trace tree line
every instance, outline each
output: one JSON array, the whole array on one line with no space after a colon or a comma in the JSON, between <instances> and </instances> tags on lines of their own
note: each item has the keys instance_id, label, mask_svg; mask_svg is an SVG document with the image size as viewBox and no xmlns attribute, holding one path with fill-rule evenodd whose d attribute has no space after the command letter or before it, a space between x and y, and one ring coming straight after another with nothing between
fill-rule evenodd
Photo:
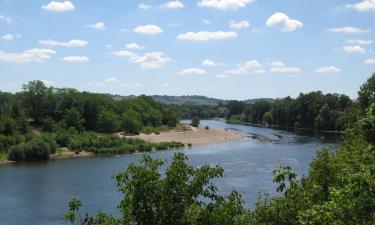
<instances>
[{"instance_id":1,"label":"tree line","mask_svg":"<svg viewBox=\"0 0 375 225\"><path fill-rule=\"evenodd\" d=\"M241 122L264 125L272 127L291 128L305 128L328 131L342 131L346 129L349 123L355 121L361 101L353 101L348 96L340 94L324 94L320 91L316 91L305 94L301 93L298 97L294 98L288 97L271 101L267 101L263 100L248 104L238 101L230 101L228 104L227 119L231 122ZM358 93L362 96L362 90Z\"/></svg>"},{"instance_id":2,"label":"tree line","mask_svg":"<svg viewBox=\"0 0 375 225\"><path fill-rule=\"evenodd\" d=\"M108 147L119 147L118 141L110 137L104 139L115 145L103 146L95 144L108 135L117 132L124 132L128 134L137 134L144 130L155 130L167 127L175 127L179 122L179 118L172 108L157 102L146 96L140 96L136 98L116 100L107 95L85 92L80 92L74 89L48 87L41 81L32 81L23 86L23 91L13 94L0 92L0 156L7 156L12 160L25 160L48 159L50 153L54 153L57 148L67 147L71 150L78 150L102 151L105 146L109 152ZM166 148L180 146L182 145L175 143L160 145L132 141L128 141L120 145L133 145L130 149L125 146L122 152L133 152L135 147L144 148L148 150L152 148Z\"/></svg>"},{"instance_id":3,"label":"tree line","mask_svg":"<svg viewBox=\"0 0 375 225\"><path fill-rule=\"evenodd\" d=\"M267 225L373 225L375 221L375 175L374 171L375 159L375 74L360 88L358 100L354 103L360 105L353 120L349 120L346 126L345 139L337 150L325 149L319 151L310 166L309 172L299 179L290 166L278 166L273 172L278 194L274 195L266 193L262 194L256 204L254 209L245 209L241 194L235 191L226 196L218 194L218 190L213 181L223 176L224 170L218 166L204 166L196 168L189 165L187 157L181 153L176 153L170 165L162 175L160 168L164 162L160 160L154 159L147 155L137 164L132 164L123 172L118 173L115 177L116 184L123 197L118 206L119 216L106 215L103 211L94 215L80 214L81 201L74 199L70 202L68 211L64 215L65 219L73 224L140 225Z\"/></svg>"}]
</instances>

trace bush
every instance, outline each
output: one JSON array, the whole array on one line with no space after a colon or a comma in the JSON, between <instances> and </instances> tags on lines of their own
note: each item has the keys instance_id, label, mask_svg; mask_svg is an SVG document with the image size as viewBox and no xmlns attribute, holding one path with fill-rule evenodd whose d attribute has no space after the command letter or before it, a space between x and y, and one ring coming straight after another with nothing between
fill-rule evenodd
<instances>
[{"instance_id":1,"label":"bush","mask_svg":"<svg viewBox=\"0 0 375 225\"><path fill-rule=\"evenodd\" d=\"M198 127L200 123L200 120L198 116L193 116L191 121L191 125L195 127Z\"/></svg>"},{"instance_id":2,"label":"bush","mask_svg":"<svg viewBox=\"0 0 375 225\"><path fill-rule=\"evenodd\" d=\"M42 130L45 132L53 132L55 129L56 125L54 120L50 117L46 117L42 122Z\"/></svg>"},{"instance_id":3,"label":"bush","mask_svg":"<svg viewBox=\"0 0 375 225\"><path fill-rule=\"evenodd\" d=\"M9 157L8 155L9 160L16 161L21 161L26 160L30 161L43 160L48 160L50 156L51 150L51 148L49 144L41 138L35 138L30 141L26 143L22 143L11 147L9 150Z\"/></svg>"},{"instance_id":4,"label":"bush","mask_svg":"<svg viewBox=\"0 0 375 225\"><path fill-rule=\"evenodd\" d=\"M68 134L65 132L61 131L57 133L55 139L56 143L61 147L68 147L70 143L70 138Z\"/></svg>"}]
</instances>

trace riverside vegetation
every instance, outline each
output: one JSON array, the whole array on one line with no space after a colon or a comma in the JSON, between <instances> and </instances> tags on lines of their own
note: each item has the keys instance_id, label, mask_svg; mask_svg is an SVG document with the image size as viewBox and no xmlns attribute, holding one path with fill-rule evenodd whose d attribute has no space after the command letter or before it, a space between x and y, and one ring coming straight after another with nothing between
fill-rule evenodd
<instances>
[{"instance_id":1,"label":"riverside vegetation","mask_svg":"<svg viewBox=\"0 0 375 225\"><path fill-rule=\"evenodd\" d=\"M0 158L12 160L44 160L49 159L51 153L55 153L59 149L66 148L77 153L81 151L88 151L100 154L109 154L131 153L137 151L149 151L153 149L157 150L182 147L184 144L174 142L154 144L137 139L116 137L111 133L122 132L129 135L136 134L143 131L147 133L162 130L174 129L179 122L179 118L169 106L153 101L150 97L142 96L131 99L115 100L107 95L82 92L72 89L59 89L45 86L42 81L32 81L23 86L23 91L15 94L0 92Z\"/></svg>"},{"instance_id":2,"label":"riverside vegetation","mask_svg":"<svg viewBox=\"0 0 375 225\"><path fill-rule=\"evenodd\" d=\"M104 224L108 225L121 224L128 225L132 224L143 225L314 225L373 225L375 221L375 74L361 87L358 100L352 104L360 104L353 119L347 122L344 140L337 150L325 149L318 152L315 160L311 163L308 173L297 180L297 176L289 166L280 166L274 170L274 181L277 185L277 195L264 194L260 196L253 210L244 208L241 194L235 191L226 196L218 195L218 190L214 183L215 179L222 177L224 172L220 166L203 166L199 168L195 168L188 164L187 157L181 153L176 153L171 163L163 175L158 171L163 162L145 155L139 164L132 164L123 172L118 173L115 178L118 189L123 193L123 198L118 206L120 213L118 217L99 212L95 215L87 215L80 217L79 210L83 203L74 198L69 204L69 209L63 217L73 224Z\"/></svg>"}]
</instances>

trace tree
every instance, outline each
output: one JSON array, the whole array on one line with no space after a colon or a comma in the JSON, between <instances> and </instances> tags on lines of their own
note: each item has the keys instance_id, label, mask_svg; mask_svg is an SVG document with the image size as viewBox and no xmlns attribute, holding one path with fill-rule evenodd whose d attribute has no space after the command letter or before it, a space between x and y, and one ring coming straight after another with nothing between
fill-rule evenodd
<instances>
[{"instance_id":1,"label":"tree","mask_svg":"<svg viewBox=\"0 0 375 225\"><path fill-rule=\"evenodd\" d=\"M47 116L43 121L42 124L42 128L44 132L53 132L55 130L56 126L55 122L51 117Z\"/></svg>"},{"instance_id":2,"label":"tree","mask_svg":"<svg viewBox=\"0 0 375 225\"><path fill-rule=\"evenodd\" d=\"M193 116L191 120L191 125L195 127L198 127L200 123L200 120L198 116Z\"/></svg>"},{"instance_id":3,"label":"tree","mask_svg":"<svg viewBox=\"0 0 375 225\"><path fill-rule=\"evenodd\" d=\"M108 133L113 133L119 130L120 126L120 122L118 117L114 112L106 110L107 111L103 111L99 114L98 121L98 130L99 132Z\"/></svg>"},{"instance_id":4,"label":"tree","mask_svg":"<svg viewBox=\"0 0 375 225\"><path fill-rule=\"evenodd\" d=\"M330 111L329 107L327 103L325 103L321 108L319 112L319 114L315 119L315 128L320 129L327 129L329 127L330 117Z\"/></svg>"},{"instance_id":5,"label":"tree","mask_svg":"<svg viewBox=\"0 0 375 225\"><path fill-rule=\"evenodd\" d=\"M63 123L66 128L68 129L72 127L80 131L82 131L84 127L83 128L84 122L85 122L80 113L77 109L73 108L67 111L64 117Z\"/></svg>"},{"instance_id":6,"label":"tree","mask_svg":"<svg viewBox=\"0 0 375 225\"><path fill-rule=\"evenodd\" d=\"M44 114L45 108L44 108L46 101L48 93L49 95L50 89L46 87L42 81L30 81L28 84L23 86L24 94L25 98L24 102L27 107L28 107L30 114L34 120L35 125L40 125Z\"/></svg>"},{"instance_id":7,"label":"tree","mask_svg":"<svg viewBox=\"0 0 375 225\"><path fill-rule=\"evenodd\" d=\"M360 87L360 91L358 93L358 100L363 111L368 108L371 103L375 103L375 73L369 78L368 78L366 82Z\"/></svg>"},{"instance_id":8,"label":"tree","mask_svg":"<svg viewBox=\"0 0 375 225\"><path fill-rule=\"evenodd\" d=\"M233 192L227 197L218 195L212 180L223 176L223 169L220 167L203 166L199 168L195 168L187 163L187 157L181 153L175 153L171 164L163 177L159 170L164 162L160 160L155 160L146 154L138 165L131 164L125 172L118 173L115 178L119 191L123 193L124 197L118 207L121 214L118 218L113 217L100 212L94 216L86 216L84 220L80 221L78 213L81 205L80 201L73 199L69 204L69 209L65 216L66 219L72 223L78 222L80 224L126 224L149 225L228 225L239 224L241 216L244 213L243 202L239 193Z\"/></svg>"},{"instance_id":9,"label":"tree","mask_svg":"<svg viewBox=\"0 0 375 225\"><path fill-rule=\"evenodd\" d=\"M125 132L133 134L138 134L142 128L142 122L141 117L138 113L133 110L130 110L128 111L122 115L121 120L122 127Z\"/></svg>"}]
</instances>

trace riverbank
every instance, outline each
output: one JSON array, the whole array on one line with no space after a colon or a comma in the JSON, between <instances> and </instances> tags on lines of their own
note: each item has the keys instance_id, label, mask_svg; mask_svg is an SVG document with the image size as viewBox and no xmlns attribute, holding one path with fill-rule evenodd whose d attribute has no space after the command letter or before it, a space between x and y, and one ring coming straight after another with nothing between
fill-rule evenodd
<instances>
[{"instance_id":1,"label":"riverbank","mask_svg":"<svg viewBox=\"0 0 375 225\"><path fill-rule=\"evenodd\" d=\"M198 127L189 127L192 129L188 131L179 131L173 130L165 132L158 134L141 134L133 137L137 138L153 143L158 143L174 141L179 142L186 144L190 144L193 146L201 146L205 145L218 144L229 141L237 140L243 137L239 132L232 131L216 128L211 128L207 129L202 126Z\"/></svg>"},{"instance_id":2,"label":"riverbank","mask_svg":"<svg viewBox=\"0 0 375 225\"><path fill-rule=\"evenodd\" d=\"M342 135L346 133L343 131L333 131L321 130L309 128L300 128L292 127L276 126L272 125L272 126L260 124L256 124L247 122L237 121L226 121L226 123L231 124L243 125L248 126L252 126L265 128L274 129L289 130L308 131L321 133L332 134L338 134Z\"/></svg>"}]
</instances>

